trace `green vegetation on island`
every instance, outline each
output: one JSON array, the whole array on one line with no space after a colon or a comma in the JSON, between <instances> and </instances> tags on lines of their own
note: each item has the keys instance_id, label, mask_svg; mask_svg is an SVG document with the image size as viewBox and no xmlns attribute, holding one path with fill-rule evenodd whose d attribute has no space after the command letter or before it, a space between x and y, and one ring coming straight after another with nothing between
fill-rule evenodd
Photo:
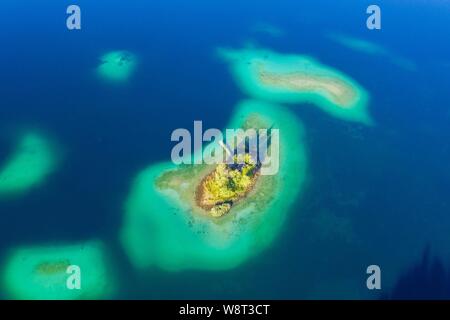
<instances>
[{"instance_id":1,"label":"green vegetation on island","mask_svg":"<svg viewBox=\"0 0 450 320\"><path fill-rule=\"evenodd\" d=\"M258 177L258 166L249 153L245 153L242 165L240 165L236 155L233 164L218 164L214 170L202 180L197 189L197 205L206 210L213 217L220 217L229 212L235 203L246 196L252 189L255 184Z\"/></svg>"}]
</instances>

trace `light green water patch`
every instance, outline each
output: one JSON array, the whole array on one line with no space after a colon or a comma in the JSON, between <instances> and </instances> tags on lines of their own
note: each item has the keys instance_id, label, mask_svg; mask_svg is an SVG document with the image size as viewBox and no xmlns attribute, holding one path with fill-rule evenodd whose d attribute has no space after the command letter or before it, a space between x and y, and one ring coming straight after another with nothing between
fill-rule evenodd
<instances>
[{"instance_id":1,"label":"light green water patch","mask_svg":"<svg viewBox=\"0 0 450 320\"><path fill-rule=\"evenodd\" d=\"M58 158L55 146L50 140L43 135L35 132L30 132L25 134L19 139L18 144L15 149L0 170L0 197L10 196L23 193L44 182L48 175L54 171L58 163Z\"/></svg>"},{"instance_id":2,"label":"light green water patch","mask_svg":"<svg viewBox=\"0 0 450 320\"><path fill-rule=\"evenodd\" d=\"M77 299L99 299L108 297L112 293L114 286L114 280L111 276L111 265L107 264L102 244L96 240L84 243L72 245L54 245L15 249L8 255L2 274L3 286L9 299L31 299L35 300L46 299L70 300ZM75 271L67 268L71 266L78 266L80 273L80 289L73 289L74 279L69 277L75 275Z\"/></svg>"},{"instance_id":3,"label":"light green water patch","mask_svg":"<svg viewBox=\"0 0 450 320\"><path fill-rule=\"evenodd\" d=\"M369 96L365 89L350 77L339 71L323 64L311 57L302 55L282 54L263 49L248 48L240 50L226 49L219 49L219 55L230 64L231 72L242 90L253 97L273 102L297 104L304 103L312 103L331 115L344 120L361 122L369 125L373 123L368 111Z\"/></svg>"},{"instance_id":4,"label":"light green water patch","mask_svg":"<svg viewBox=\"0 0 450 320\"><path fill-rule=\"evenodd\" d=\"M169 162L152 165L138 174L126 202L124 224L121 233L121 240L132 263L139 269L145 269L153 266L172 271L188 269L219 270L234 268L268 247L280 232L292 205L302 191L307 171L307 159L302 126L293 114L281 106L254 101L245 101L238 105L232 119L227 128L278 128L280 137L280 166L277 175L260 177L252 193L243 199L224 216L216 219L205 214L195 201L195 191L198 184L214 167L213 165L175 165Z\"/></svg>"},{"instance_id":5,"label":"light green water patch","mask_svg":"<svg viewBox=\"0 0 450 320\"><path fill-rule=\"evenodd\" d=\"M106 80L114 82L123 82L127 81L136 69L137 65L137 57L130 52L126 51L113 51L103 55L100 59L101 61L100 65L97 68L97 72L100 77Z\"/></svg>"},{"instance_id":6,"label":"light green water patch","mask_svg":"<svg viewBox=\"0 0 450 320\"><path fill-rule=\"evenodd\" d=\"M358 38L347 35L336 33L331 33L327 35L329 39L343 46L352 50L375 56L384 57L397 66L409 71L416 71L416 66L414 62L395 53L391 50L373 42Z\"/></svg>"}]
</instances>

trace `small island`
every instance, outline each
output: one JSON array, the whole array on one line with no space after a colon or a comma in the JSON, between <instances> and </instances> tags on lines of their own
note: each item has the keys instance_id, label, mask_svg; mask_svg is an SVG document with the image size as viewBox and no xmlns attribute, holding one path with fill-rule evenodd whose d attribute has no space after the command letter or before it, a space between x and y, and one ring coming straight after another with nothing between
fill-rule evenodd
<instances>
[{"instance_id":1,"label":"small island","mask_svg":"<svg viewBox=\"0 0 450 320\"><path fill-rule=\"evenodd\" d=\"M279 128L279 142L280 156L278 173L271 175L260 174L266 164L254 160L246 150L240 161L217 164L176 164L165 162L150 166L139 173L135 179L126 203L124 224L121 230L121 241L133 265L140 270L155 266L170 271L195 269L206 270L224 270L236 267L268 246L274 239L280 230L293 202L301 191L305 180L307 165L302 126L298 119L284 107L253 100L248 100L238 105L227 128L256 129ZM201 156L200 152L193 157Z\"/></svg>"},{"instance_id":2,"label":"small island","mask_svg":"<svg viewBox=\"0 0 450 320\"><path fill-rule=\"evenodd\" d=\"M245 153L243 163L238 163L236 155L234 164L218 164L216 168L209 174L203 178L197 188L196 195L196 202L198 206L205 210L213 217L221 217L230 211L232 207L240 200L245 198L252 190L258 178L260 164L253 160L249 153Z\"/></svg>"}]
</instances>

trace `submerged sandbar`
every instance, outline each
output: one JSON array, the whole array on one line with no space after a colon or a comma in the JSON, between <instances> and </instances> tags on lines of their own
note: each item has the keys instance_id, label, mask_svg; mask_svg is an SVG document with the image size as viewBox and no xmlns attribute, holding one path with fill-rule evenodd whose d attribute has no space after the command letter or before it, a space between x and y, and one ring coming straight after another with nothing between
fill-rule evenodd
<instances>
[{"instance_id":1,"label":"submerged sandbar","mask_svg":"<svg viewBox=\"0 0 450 320\"><path fill-rule=\"evenodd\" d=\"M19 248L11 251L10 255L7 257L6 264L2 271L2 282L8 298L16 299L45 300L99 299L108 297L112 292L114 281L111 276L111 266L106 259L102 243L95 241L83 242L85 243L66 245L55 245ZM78 266L80 271L80 289L70 289L66 284L71 273L67 271L70 266Z\"/></svg>"},{"instance_id":2,"label":"submerged sandbar","mask_svg":"<svg viewBox=\"0 0 450 320\"><path fill-rule=\"evenodd\" d=\"M406 70L411 71L416 71L417 67L415 63L411 60L404 57L381 45L364 39L358 38L348 35L336 33L331 33L327 35L331 40L349 49L359 52L379 57L385 57L394 64Z\"/></svg>"},{"instance_id":3,"label":"submerged sandbar","mask_svg":"<svg viewBox=\"0 0 450 320\"><path fill-rule=\"evenodd\" d=\"M253 97L279 103L312 103L337 118L371 124L372 120L367 110L368 106L369 96L365 89L354 80L338 70L322 64L314 58L308 56L276 53L270 50L249 48L240 50L226 49L219 49L220 56L230 64L231 71L242 90Z\"/></svg>"},{"instance_id":4,"label":"submerged sandbar","mask_svg":"<svg viewBox=\"0 0 450 320\"><path fill-rule=\"evenodd\" d=\"M29 132L21 136L11 155L0 170L0 197L5 196L13 195L25 192L34 187L42 183L55 169L58 162L58 158L55 146L50 140L43 135L35 132Z\"/></svg>"},{"instance_id":5,"label":"submerged sandbar","mask_svg":"<svg viewBox=\"0 0 450 320\"><path fill-rule=\"evenodd\" d=\"M101 63L97 68L97 72L100 77L106 80L114 82L123 82L127 81L134 72L137 66L137 57L133 53L123 50L118 51L112 51L105 54L100 58Z\"/></svg>"}]
</instances>

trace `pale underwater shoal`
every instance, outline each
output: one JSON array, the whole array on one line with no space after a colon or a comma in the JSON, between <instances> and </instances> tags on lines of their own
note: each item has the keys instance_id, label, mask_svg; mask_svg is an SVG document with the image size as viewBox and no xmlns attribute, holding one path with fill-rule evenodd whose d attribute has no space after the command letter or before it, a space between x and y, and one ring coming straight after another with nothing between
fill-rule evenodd
<instances>
[{"instance_id":1,"label":"pale underwater shoal","mask_svg":"<svg viewBox=\"0 0 450 320\"><path fill-rule=\"evenodd\" d=\"M390 51L384 47L378 44L364 39L358 38L343 34L337 33L329 33L325 36L331 40L341 45L350 49L372 55L377 55L379 56L386 55L386 56L390 54Z\"/></svg>"},{"instance_id":2,"label":"pale underwater shoal","mask_svg":"<svg viewBox=\"0 0 450 320\"><path fill-rule=\"evenodd\" d=\"M55 171L60 161L60 151L55 142L43 133L31 130L20 134L16 145L12 152L0 169L0 198L9 197L23 194L33 188L38 186L43 183L50 174Z\"/></svg>"},{"instance_id":3,"label":"pale underwater shoal","mask_svg":"<svg viewBox=\"0 0 450 320\"><path fill-rule=\"evenodd\" d=\"M249 47L242 49L236 49L222 48L218 50L219 56L229 64L230 70L238 86L247 94L255 98L271 102L293 104L310 103L317 106L334 117L345 120L358 122L368 125L374 124L368 109L370 97L368 92L352 78L342 72L321 63L313 57L302 55L277 53L271 50Z\"/></svg>"},{"instance_id":4,"label":"pale underwater shoal","mask_svg":"<svg viewBox=\"0 0 450 320\"><path fill-rule=\"evenodd\" d=\"M255 187L255 190L231 210L227 215L220 218L213 218L205 214L195 204L195 188L200 181L211 169L206 165L176 165L170 162L153 165L140 172L135 179L130 193L126 202L124 222L120 237L126 252L132 263L137 269L147 269L153 266L172 271L191 269L208 270L222 270L236 267L269 246L281 230L289 209L303 189L307 170L307 159L303 128L298 119L283 107L256 101L245 101L238 105L228 128L240 128L247 125L269 128L273 126L280 130L280 169L277 175L269 176L262 176Z\"/></svg>"},{"instance_id":5,"label":"pale underwater shoal","mask_svg":"<svg viewBox=\"0 0 450 320\"><path fill-rule=\"evenodd\" d=\"M417 66L415 62L394 52L390 49L377 43L363 39L344 34L336 33L330 33L326 35L329 39L346 48L359 52L374 56L380 57L384 57L393 64L405 70L413 72L413 71L417 71Z\"/></svg>"},{"instance_id":6,"label":"pale underwater shoal","mask_svg":"<svg viewBox=\"0 0 450 320\"><path fill-rule=\"evenodd\" d=\"M71 244L55 244L15 248L10 250L1 269L2 287L8 299L35 300L64 300L87 299L102 299L110 297L114 292L116 284L111 270L112 266L105 252L103 244L97 240L89 241Z\"/></svg>"},{"instance_id":7,"label":"pale underwater shoal","mask_svg":"<svg viewBox=\"0 0 450 320\"><path fill-rule=\"evenodd\" d=\"M129 80L136 70L138 63L138 59L136 55L128 51L125 50L109 51L100 57L100 63L96 69L96 72L99 77L105 81L112 83L123 83Z\"/></svg>"}]
</instances>

